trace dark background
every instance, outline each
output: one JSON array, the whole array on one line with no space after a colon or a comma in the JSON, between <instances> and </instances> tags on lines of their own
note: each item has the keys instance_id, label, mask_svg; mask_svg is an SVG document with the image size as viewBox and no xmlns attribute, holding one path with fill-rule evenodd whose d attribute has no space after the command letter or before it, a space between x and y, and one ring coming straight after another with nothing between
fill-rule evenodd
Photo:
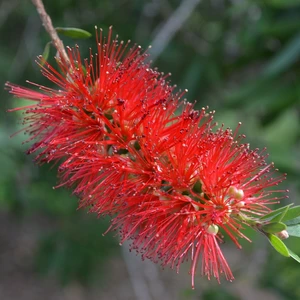
<instances>
[{"instance_id":1,"label":"dark background","mask_svg":"<svg viewBox=\"0 0 300 300\"><path fill-rule=\"evenodd\" d=\"M300 162L299 158L300 134L299 114L300 110L300 1L296 0L202 0L160 0L147 1L141 0L45 0L46 9L53 19L54 26L69 27L78 27L94 33L94 26L102 27L105 33L111 24L122 40L130 39L146 49L152 43L153 65L165 73L172 72L172 82L182 89L188 88L187 97L189 101L197 100L197 107L208 106L217 112L215 118L218 122L234 128L240 120L244 123L240 131L245 133L252 148L267 146L271 161L283 172L288 172L288 178L282 187L290 189L290 198L282 204L294 203L299 204L299 185ZM282 257L273 250L264 238L248 231L253 243L243 243L243 251L237 250L231 243L225 244L223 248L236 278L232 284L223 280L221 285L198 276L195 291L191 291L187 265L183 266L179 275L168 269L164 270L129 253L126 246L120 247L116 238L111 233L103 237L109 220L102 220L84 211L77 211L77 199L70 196L71 192L63 189L52 190L57 181L55 168L45 165L39 168L32 163L33 157L24 155L27 145L22 145L23 133L10 138L21 126L18 122L21 113L5 113L8 108L24 105L25 101L12 98L6 91L1 90L0 129L0 299L10 300L61 299L139 299L143 300L194 299L300 299L300 268L295 261ZM31 2L22 0L0 0L0 83L3 88L6 80L23 85L28 80L42 84L47 84L34 61L36 56L42 53L49 39ZM94 37L87 40L76 41L63 37L65 45L79 44L83 58L87 56L89 47L95 47ZM300 255L300 243L290 238L287 244ZM50 63L56 53L52 48Z\"/></svg>"}]
</instances>

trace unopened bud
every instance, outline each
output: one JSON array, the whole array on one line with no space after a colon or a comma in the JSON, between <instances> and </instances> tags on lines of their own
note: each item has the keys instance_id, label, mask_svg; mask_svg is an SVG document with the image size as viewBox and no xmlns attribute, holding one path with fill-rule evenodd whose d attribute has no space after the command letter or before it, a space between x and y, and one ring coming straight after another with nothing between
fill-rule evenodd
<instances>
[{"instance_id":1,"label":"unopened bud","mask_svg":"<svg viewBox=\"0 0 300 300\"><path fill-rule=\"evenodd\" d=\"M199 211L200 207L197 205L193 203L191 203L195 210L198 211Z\"/></svg>"},{"instance_id":2,"label":"unopened bud","mask_svg":"<svg viewBox=\"0 0 300 300\"><path fill-rule=\"evenodd\" d=\"M232 196L234 196L236 194L237 190L237 188L233 186L230 186L229 191L228 189L228 194Z\"/></svg>"},{"instance_id":3,"label":"unopened bud","mask_svg":"<svg viewBox=\"0 0 300 300\"><path fill-rule=\"evenodd\" d=\"M282 240L287 239L289 236L288 232L286 231L288 230L282 230L282 231L275 234Z\"/></svg>"},{"instance_id":4,"label":"unopened bud","mask_svg":"<svg viewBox=\"0 0 300 300\"><path fill-rule=\"evenodd\" d=\"M237 203L236 206L236 207L240 208L245 206L245 202L243 201L241 201Z\"/></svg>"},{"instance_id":5,"label":"unopened bud","mask_svg":"<svg viewBox=\"0 0 300 300\"><path fill-rule=\"evenodd\" d=\"M228 190L228 194L237 200L242 200L244 197L244 193L242 189L238 189L234 186L230 186Z\"/></svg>"},{"instance_id":6,"label":"unopened bud","mask_svg":"<svg viewBox=\"0 0 300 300\"><path fill-rule=\"evenodd\" d=\"M207 233L215 235L218 233L219 229L219 227L217 225L213 224L211 225L209 225L206 230Z\"/></svg>"},{"instance_id":7,"label":"unopened bud","mask_svg":"<svg viewBox=\"0 0 300 300\"><path fill-rule=\"evenodd\" d=\"M238 189L235 194L235 198L238 200L242 200L244 197L244 193L242 189Z\"/></svg>"}]
</instances>

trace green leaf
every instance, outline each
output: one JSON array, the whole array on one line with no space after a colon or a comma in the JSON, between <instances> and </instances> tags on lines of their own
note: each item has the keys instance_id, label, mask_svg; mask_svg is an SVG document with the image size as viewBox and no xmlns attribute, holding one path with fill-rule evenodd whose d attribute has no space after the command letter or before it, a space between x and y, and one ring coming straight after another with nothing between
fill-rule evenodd
<instances>
[{"instance_id":1,"label":"green leaf","mask_svg":"<svg viewBox=\"0 0 300 300\"><path fill-rule=\"evenodd\" d=\"M286 230L287 226L283 223L280 222L276 223L278 222L274 222L267 224L263 225L261 229L265 232L268 233L276 233L280 232L284 230Z\"/></svg>"},{"instance_id":2,"label":"green leaf","mask_svg":"<svg viewBox=\"0 0 300 300\"><path fill-rule=\"evenodd\" d=\"M281 239L276 236L272 234L267 234L269 241L276 251L280 253L282 255L286 257L290 257L290 254L288 249L284 243L283 243Z\"/></svg>"},{"instance_id":3,"label":"green leaf","mask_svg":"<svg viewBox=\"0 0 300 300\"><path fill-rule=\"evenodd\" d=\"M289 207L285 207L285 209L279 214L273 218L272 217L272 222L280 222L284 217L289 209Z\"/></svg>"},{"instance_id":4,"label":"green leaf","mask_svg":"<svg viewBox=\"0 0 300 300\"><path fill-rule=\"evenodd\" d=\"M291 257L295 260L300 263L300 257L292 251L293 250L288 249L290 256Z\"/></svg>"},{"instance_id":5,"label":"green leaf","mask_svg":"<svg viewBox=\"0 0 300 300\"><path fill-rule=\"evenodd\" d=\"M293 236L300 237L300 224L292 226L287 226L287 230L289 234L289 235Z\"/></svg>"},{"instance_id":6,"label":"green leaf","mask_svg":"<svg viewBox=\"0 0 300 300\"><path fill-rule=\"evenodd\" d=\"M56 29L57 33L59 33L72 38L77 39L83 39L91 37L92 34L87 31L83 30L83 29L67 27L57 27Z\"/></svg>"},{"instance_id":7,"label":"green leaf","mask_svg":"<svg viewBox=\"0 0 300 300\"><path fill-rule=\"evenodd\" d=\"M285 223L287 226L300 224L300 217L296 217L298 218L295 218L291 220L285 222Z\"/></svg>"},{"instance_id":8,"label":"green leaf","mask_svg":"<svg viewBox=\"0 0 300 300\"><path fill-rule=\"evenodd\" d=\"M300 206L295 206L291 208L290 208L283 217L282 220L282 221L286 221L294 219L300 216Z\"/></svg>"},{"instance_id":9,"label":"green leaf","mask_svg":"<svg viewBox=\"0 0 300 300\"><path fill-rule=\"evenodd\" d=\"M268 221L272 221L277 215L280 215L286 211L286 209L293 205L294 204L289 204L289 205L279 208L261 217L260 220Z\"/></svg>"},{"instance_id":10,"label":"green leaf","mask_svg":"<svg viewBox=\"0 0 300 300\"><path fill-rule=\"evenodd\" d=\"M48 42L45 46L42 56L43 60L42 58L41 65L42 65L46 64L45 63L48 59L50 51L50 48L51 42Z\"/></svg>"}]
</instances>

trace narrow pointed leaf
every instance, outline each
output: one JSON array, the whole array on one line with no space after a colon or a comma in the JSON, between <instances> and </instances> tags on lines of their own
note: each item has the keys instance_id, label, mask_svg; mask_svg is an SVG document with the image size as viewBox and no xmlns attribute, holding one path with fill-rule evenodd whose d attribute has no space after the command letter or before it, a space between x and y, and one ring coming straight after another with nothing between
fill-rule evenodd
<instances>
[{"instance_id":1,"label":"narrow pointed leaf","mask_svg":"<svg viewBox=\"0 0 300 300\"><path fill-rule=\"evenodd\" d=\"M300 237L300 224L292 226L287 226L287 230L289 235L297 237Z\"/></svg>"},{"instance_id":2,"label":"narrow pointed leaf","mask_svg":"<svg viewBox=\"0 0 300 300\"><path fill-rule=\"evenodd\" d=\"M273 222L262 226L262 230L267 233L276 233L280 232L284 230L286 230L286 228L287 228L285 224L280 222L275 222L273 223Z\"/></svg>"},{"instance_id":3,"label":"narrow pointed leaf","mask_svg":"<svg viewBox=\"0 0 300 300\"><path fill-rule=\"evenodd\" d=\"M282 221L286 221L294 219L300 216L300 206L295 206L291 208L289 208L289 209L286 213L282 219Z\"/></svg>"},{"instance_id":4,"label":"narrow pointed leaf","mask_svg":"<svg viewBox=\"0 0 300 300\"><path fill-rule=\"evenodd\" d=\"M298 217L293 219L292 219L285 222L285 223L287 226L300 224L300 217Z\"/></svg>"},{"instance_id":5,"label":"narrow pointed leaf","mask_svg":"<svg viewBox=\"0 0 300 300\"><path fill-rule=\"evenodd\" d=\"M300 263L300 257L292 251L293 250L288 249L290 256L291 257L299 263Z\"/></svg>"},{"instance_id":6,"label":"narrow pointed leaf","mask_svg":"<svg viewBox=\"0 0 300 300\"><path fill-rule=\"evenodd\" d=\"M270 221L276 216L283 213L286 209L288 206L288 208L294 204L289 204L289 205L279 208L261 217L260 220Z\"/></svg>"},{"instance_id":7,"label":"narrow pointed leaf","mask_svg":"<svg viewBox=\"0 0 300 300\"><path fill-rule=\"evenodd\" d=\"M280 222L285 216L289 209L288 205L282 212L270 220L273 222Z\"/></svg>"},{"instance_id":8,"label":"narrow pointed leaf","mask_svg":"<svg viewBox=\"0 0 300 300\"><path fill-rule=\"evenodd\" d=\"M284 243L283 243L281 239L276 236L272 234L267 234L269 241L276 251L280 253L282 255L286 257L290 257L290 254L288 249Z\"/></svg>"},{"instance_id":9,"label":"narrow pointed leaf","mask_svg":"<svg viewBox=\"0 0 300 300\"><path fill-rule=\"evenodd\" d=\"M83 30L83 29L67 27L57 27L56 29L57 33L63 34L64 35L68 37L70 37L76 39L83 39L91 37L92 34L87 31Z\"/></svg>"},{"instance_id":10,"label":"narrow pointed leaf","mask_svg":"<svg viewBox=\"0 0 300 300\"><path fill-rule=\"evenodd\" d=\"M48 42L45 46L42 56L43 60L42 58L41 65L45 65L43 64L48 60L50 52L50 48L51 42Z\"/></svg>"}]
</instances>

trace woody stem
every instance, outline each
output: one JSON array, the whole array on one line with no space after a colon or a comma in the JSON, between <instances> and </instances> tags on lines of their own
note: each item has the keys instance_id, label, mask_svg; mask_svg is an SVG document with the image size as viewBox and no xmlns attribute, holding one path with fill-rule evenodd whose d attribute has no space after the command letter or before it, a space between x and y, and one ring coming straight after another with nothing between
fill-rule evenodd
<instances>
[{"instance_id":1,"label":"woody stem","mask_svg":"<svg viewBox=\"0 0 300 300\"><path fill-rule=\"evenodd\" d=\"M53 26L50 16L48 15L46 11L43 3L42 0L32 0L32 2L36 8L39 15L42 21L43 25L50 36L54 45L57 50L59 54L60 58L65 64L70 65L70 62L67 54L64 47L63 43L59 37L54 27Z\"/></svg>"}]
</instances>

